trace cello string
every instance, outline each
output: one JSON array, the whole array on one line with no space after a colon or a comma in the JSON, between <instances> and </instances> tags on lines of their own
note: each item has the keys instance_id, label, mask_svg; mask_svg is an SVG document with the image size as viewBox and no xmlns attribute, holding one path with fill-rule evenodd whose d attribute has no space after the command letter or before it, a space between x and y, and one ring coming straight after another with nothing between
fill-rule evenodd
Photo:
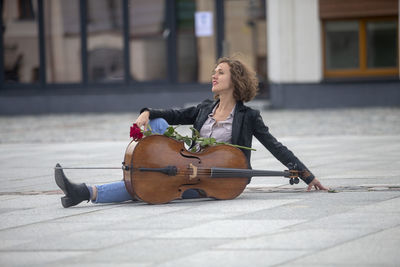
<instances>
[{"instance_id":1,"label":"cello string","mask_svg":"<svg viewBox=\"0 0 400 267\"><path fill-rule=\"evenodd\" d=\"M228 176L224 178L229 178L229 176L237 178L248 178L254 176L267 176L265 177L272 176L284 176L285 173L283 172L279 173L281 172L270 174L254 174L248 177L238 176L238 172L234 171L225 170L223 171L219 171L212 173L214 174L218 174L226 176ZM197 172L197 176L207 176L211 177L211 172L208 170L200 170L198 171ZM190 172L184 171L174 176L184 176L193 175L193 172ZM221 177L219 178L223 178L225 177Z\"/></svg>"},{"instance_id":2,"label":"cello string","mask_svg":"<svg viewBox=\"0 0 400 267\"><path fill-rule=\"evenodd\" d=\"M243 176L237 176L238 173L234 172L227 172L223 174L225 176L223 177L213 177L216 178L243 178L247 179L252 177L254 176L247 176L249 177ZM212 178L211 173L209 172L198 172L195 178ZM175 175L172 176L175 177L180 177L178 178L184 177L188 177L194 173L190 172L180 172ZM266 176L264 177L272 176L270 175L258 175L261 176ZM271 175L273 176L281 176L286 177L282 175Z\"/></svg>"},{"instance_id":3,"label":"cello string","mask_svg":"<svg viewBox=\"0 0 400 267\"><path fill-rule=\"evenodd\" d=\"M220 170L222 169L214 170L210 170L211 171L207 170L208 172L213 171L211 172L216 174L231 175L236 175L239 173L249 173L246 171L250 169L228 169ZM253 171L253 175L266 176L284 176L285 172L277 171L265 171L264 173L255 171L254 173ZM244 172L240 172L239 170L244 170ZM198 172L199 174L199 171Z\"/></svg>"},{"instance_id":4,"label":"cello string","mask_svg":"<svg viewBox=\"0 0 400 267\"><path fill-rule=\"evenodd\" d=\"M238 170L249 170L247 169L234 169L234 171L229 169L224 169L212 170L212 168L204 168L198 167L197 170L197 176L207 177L211 177L212 173L214 174L218 174L223 175L229 177L218 177L221 178L230 178L229 176L236 178L249 178L247 177L237 177L238 173ZM61 167L56 167L56 169L120 169L123 167L65 167L59 168ZM181 170L175 175L172 176L176 177L183 177L193 175L193 169L190 167L185 168L187 169L181 168ZM284 172L281 173L277 172L279 173L274 173L273 175L263 174L258 176L283 176ZM139 169L139 168L133 168L130 170L136 171L140 170Z\"/></svg>"},{"instance_id":5,"label":"cello string","mask_svg":"<svg viewBox=\"0 0 400 267\"><path fill-rule=\"evenodd\" d=\"M212 173L215 174L229 175L234 176L241 172L236 171L226 170L213 170L206 168L202 168L204 169L198 169L197 174L198 175L209 175L209 177ZM182 176L193 175L193 172L191 168L187 168L186 170L177 171L179 172L175 175L172 176ZM276 173L271 174L273 175L265 174L259 174L259 176L281 176L286 173L282 172L278 172ZM139 169L135 168L134 171L136 170L137 171Z\"/></svg>"},{"instance_id":6,"label":"cello string","mask_svg":"<svg viewBox=\"0 0 400 267\"><path fill-rule=\"evenodd\" d=\"M123 169L122 165L121 167L54 167L54 169Z\"/></svg>"}]
</instances>

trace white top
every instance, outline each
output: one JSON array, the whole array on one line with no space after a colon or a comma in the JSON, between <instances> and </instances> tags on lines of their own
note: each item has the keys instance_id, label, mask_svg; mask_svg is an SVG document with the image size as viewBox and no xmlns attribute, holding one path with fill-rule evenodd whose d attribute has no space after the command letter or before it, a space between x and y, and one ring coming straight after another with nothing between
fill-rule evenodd
<instances>
[{"instance_id":1,"label":"white top","mask_svg":"<svg viewBox=\"0 0 400 267\"><path fill-rule=\"evenodd\" d=\"M207 138L212 137L216 139L218 143L219 142L231 143L232 131L232 127L234 112L236 105L235 106L225 121L216 121L213 116L217 107L218 106L215 106L211 113L208 116L208 118L200 130L200 136L203 137Z\"/></svg>"}]
</instances>

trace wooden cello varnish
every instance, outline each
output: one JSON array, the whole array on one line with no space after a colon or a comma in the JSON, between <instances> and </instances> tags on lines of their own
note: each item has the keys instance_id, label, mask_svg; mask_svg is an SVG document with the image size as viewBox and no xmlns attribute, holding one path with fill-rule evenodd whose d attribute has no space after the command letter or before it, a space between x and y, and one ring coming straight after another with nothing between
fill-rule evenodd
<instances>
[{"instance_id":1,"label":"wooden cello varnish","mask_svg":"<svg viewBox=\"0 0 400 267\"><path fill-rule=\"evenodd\" d=\"M186 149L183 142L180 142L162 135L154 135L143 138L135 145L132 141L128 146L125 156L124 165L127 167L124 171L124 180L128 191L132 196L148 203L155 204L167 203L175 199L181 198L183 192L188 189L199 189L204 191L208 197L219 199L234 199L242 193L249 181L249 177L231 177L215 178L211 177L211 168L216 167L238 169L247 169L249 168L245 155L240 149L227 145L221 145L208 147L200 152L196 153L191 152Z\"/></svg>"}]
</instances>

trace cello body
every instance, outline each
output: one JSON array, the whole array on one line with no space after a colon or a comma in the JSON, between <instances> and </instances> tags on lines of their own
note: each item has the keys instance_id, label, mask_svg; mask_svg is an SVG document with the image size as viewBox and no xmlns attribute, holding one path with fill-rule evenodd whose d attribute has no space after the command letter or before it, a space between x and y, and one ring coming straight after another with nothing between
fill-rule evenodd
<instances>
[{"instance_id":1,"label":"cello body","mask_svg":"<svg viewBox=\"0 0 400 267\"><path fill-rule=\"evenodd\" d=\"M160 204L169 202L182 197L183 192L189 189L199 189L203 191L207 197L226 200L235 198L242 193L249 181L249 177L241 177L225 175L221 178L211 177L213 167L232 169L249 169L246 157L240 149L227 145L220 145L208 147L199 152L191 152L186 149L183 142L178 141L162 135L152 135L142 139L137 143L131 142L126 149L124 161L124 180L127 190L133 198L139 199L145 202L153 204Z\"/></svg>"}]
</instances>

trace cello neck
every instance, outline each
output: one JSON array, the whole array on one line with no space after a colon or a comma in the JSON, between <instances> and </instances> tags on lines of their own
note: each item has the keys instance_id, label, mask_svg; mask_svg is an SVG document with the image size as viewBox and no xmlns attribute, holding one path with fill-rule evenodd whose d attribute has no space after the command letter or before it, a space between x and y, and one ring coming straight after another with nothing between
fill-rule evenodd
<instances>
[{"instance_id":1,"label":"cello neck","mask_svg":"<svg viewBox=\"0 0 400 267\"><path fill-rule=\"evenodd\" d=\"M211 168L211 177L214 178L225 178L232 177L245 178L249 178L259 176L277 176L290 177L290 172L288 171L279 171L261 170L243 169L221 168Z\"/></svg>"}]
</instances>

